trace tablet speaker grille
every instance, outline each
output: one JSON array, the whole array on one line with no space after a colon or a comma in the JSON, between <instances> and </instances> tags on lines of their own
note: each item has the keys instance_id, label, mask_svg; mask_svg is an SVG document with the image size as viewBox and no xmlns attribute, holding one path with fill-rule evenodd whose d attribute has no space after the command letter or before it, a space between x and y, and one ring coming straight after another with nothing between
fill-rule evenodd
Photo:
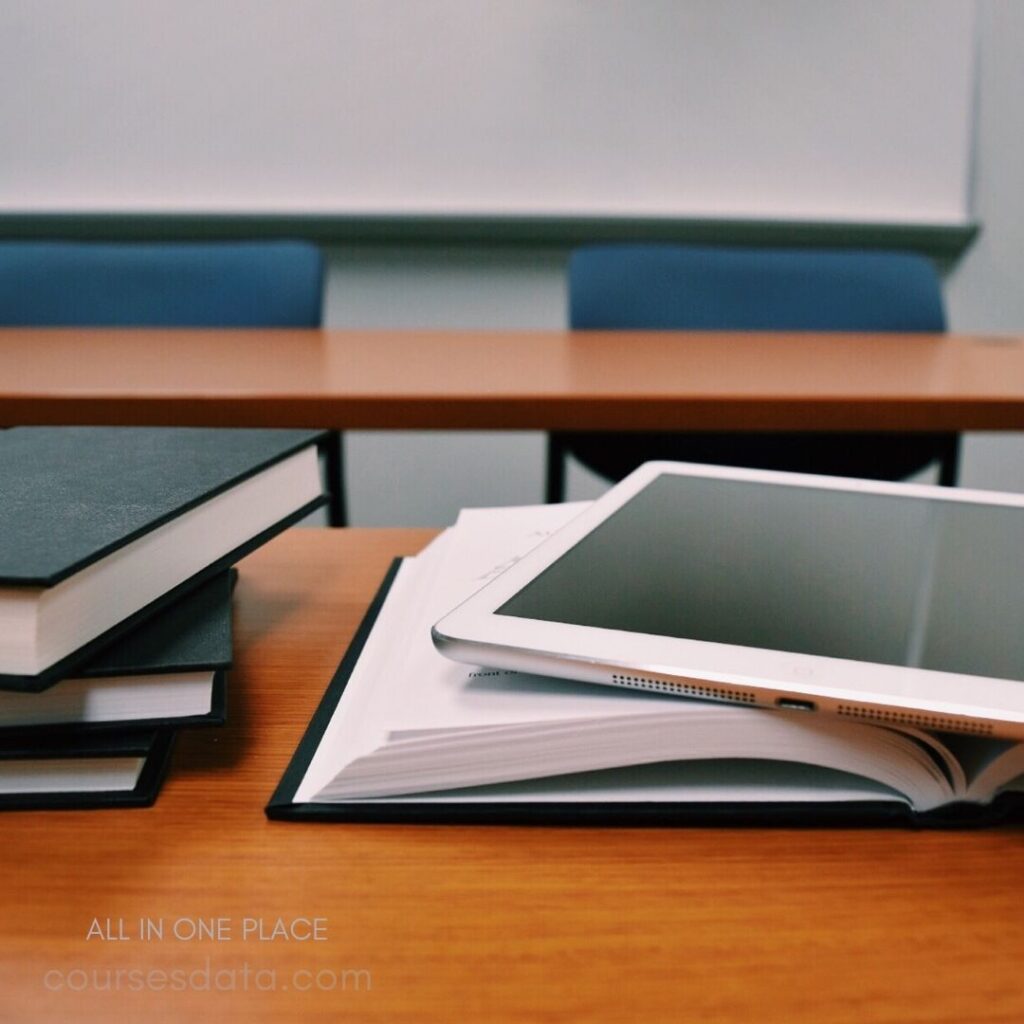
<instances>
[{"instance_id":1,"label":"tablet speaker grille","mask_svg":"<svg viewBox=\"0 0 1024 1024\"><path fill-rule=\"evenodd\" d=\"M652 690L660 692L705 699L754 704L756 699L754 692L708 684L688 683L670 679L661 679L653 677L618 674L613 674L611 678L614 685Z\"/></svg>"},{"instance_id":2,"label":"tablet speaker grille","mask_svg":"<svg viewBox=\"0 0 1024 1024\"><path fill-rule=\"evenodd\" d=\"M965 718L936 716L931 715L854 706L839 704L837 710L839 715L892 724L911 726L932 730L987 735L992 735L992 726Z\"/></svg>"}]
</instances>

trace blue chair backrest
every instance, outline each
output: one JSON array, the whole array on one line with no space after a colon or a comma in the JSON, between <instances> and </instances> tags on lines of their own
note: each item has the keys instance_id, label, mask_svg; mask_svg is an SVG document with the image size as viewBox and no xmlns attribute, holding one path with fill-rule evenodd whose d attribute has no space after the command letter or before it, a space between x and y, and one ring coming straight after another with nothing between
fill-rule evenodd
<instances>
[{"instance_id":1,"label":"blue chair backrest","mask_svg":"<svg viewBox=\"0 0 1024 1024\"><path fill-rule=\"evenodd\" d=\"M584 247L573 252L569 268L570 327L580 329L686 329L932 332L944 332L946 324L939 282L930 261L909 253L837 250L737 249L667 245L624 244Z\"/></svg>"},{"instance_id":2,"label":"blue chair backrest","mask_svg":"<svg viewBox=\"0 0 1024 1024\"><path fill-rule=\"evenodd\" d=\"M317 327L321 322L323 263L318 248L304 242L189 243L107 243L0 242L0 325L11 326Z\"/></svg>"}]
</instances>

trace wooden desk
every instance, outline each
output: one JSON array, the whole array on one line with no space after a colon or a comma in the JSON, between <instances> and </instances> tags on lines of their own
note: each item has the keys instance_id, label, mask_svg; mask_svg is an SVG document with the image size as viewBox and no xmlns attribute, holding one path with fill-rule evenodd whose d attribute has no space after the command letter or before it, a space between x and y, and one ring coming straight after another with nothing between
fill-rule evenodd
<instances>
[{"instance_id":1,"label":"wooden desk","mask_svg":"<svg viewBox=\"0 0 1024 1024\"><path fill-rule=\"evenodd\" d=\"M968 832L737 830L598 830L316 825L267 822L262 811L390 557L417 550L432 534L422 530L292 530L243 562L236 599L237 665L229 687L230 723L224 730L183 734L165 790L152 810L5 814L0 849L0 1020L16 1022L57 1021L543 1021L946 1022L1024 1020L1022 830ZM236 991L67 992L46 989L118 970L203 971L208 957L211 973L233 969ZM326 917L326 942L241 942L239 921L244 917ZM163 942L85 940L93 918L124 918L130 935L141 916L166 920ZM169 930L176 919L231 918L231 941L175 942ZM323 985L340 978L338 991L296 992L323 970ZM275 969L277 991L259 991L255 972Z\"/></svg>"},{"instance_id":2,"label":"wooden desk","mask_svg":"<svg viewBox=\"0 0 1024 1024\"><path fill-rule=\"evenodd\" d=\"M1024 430L1024 339L941 335L858 335L635 332L401 332L238 330L38 330L0 329L0 424L95 423L429 429L723 430Z\"/></svg>"}]
</instances>

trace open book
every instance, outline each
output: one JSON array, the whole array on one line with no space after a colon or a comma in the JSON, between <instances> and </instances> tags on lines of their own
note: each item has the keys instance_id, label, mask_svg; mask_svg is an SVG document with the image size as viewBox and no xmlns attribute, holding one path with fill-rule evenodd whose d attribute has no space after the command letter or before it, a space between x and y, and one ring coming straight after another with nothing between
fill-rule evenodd
<instances>
[{"instance_id":1,"label":"open book","mask_svg":"<svg viewBox=\"0 0 1024 1024\"><path fill-rule=\"evenodd\" d=\"M994 819L1017 801L1001 795L1024 792L1024 744L1015 744L710 702L636 690L623 690L458 664L436 653L429 635L432 623L582 510L580 504L466 511L418 557L402 560L379 595L267 810L272 817L329 817L377 820L662 820L734 817L770 820L778 807L799 820L926 816L942 820Z\"/></svg>"}]
</instances>

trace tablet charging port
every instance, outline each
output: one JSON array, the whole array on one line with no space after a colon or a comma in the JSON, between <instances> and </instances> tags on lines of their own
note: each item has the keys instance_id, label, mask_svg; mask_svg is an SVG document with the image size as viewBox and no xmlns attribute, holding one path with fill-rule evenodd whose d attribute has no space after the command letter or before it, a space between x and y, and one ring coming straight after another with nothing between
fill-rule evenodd
<instances>
[{"instance_id":1,"label":"tablet charging port","mask_svg":"<svg viewBox=\"0 0 1024 1024\"><path fill-rule=\"evenodd\" d=\"M816 711L816 704L812 701L790 698L777 698L775 702L776 706L783 709L806 711Z\"/></svg>"}]
</instances>

